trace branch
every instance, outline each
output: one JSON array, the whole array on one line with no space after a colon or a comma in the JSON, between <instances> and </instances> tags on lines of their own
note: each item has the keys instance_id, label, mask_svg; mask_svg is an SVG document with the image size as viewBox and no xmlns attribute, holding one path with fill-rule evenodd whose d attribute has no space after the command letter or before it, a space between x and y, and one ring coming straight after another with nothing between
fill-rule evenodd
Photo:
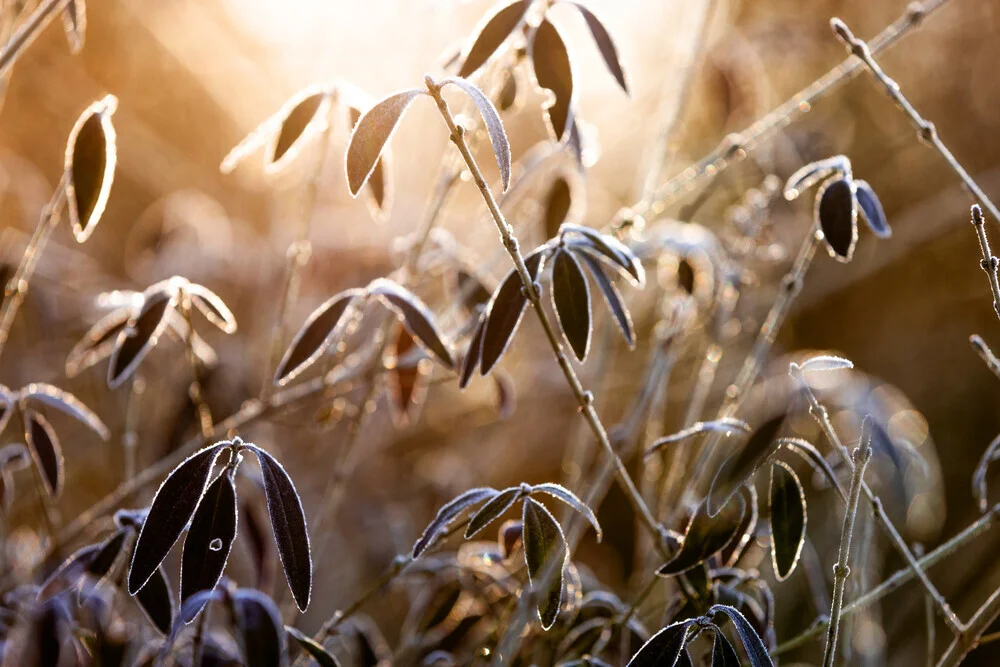
<instances>
[{"instance_id":1,"label":"branch","mask_svg":"<svg viewBox=\"0 0 1000 667\"><path fill-rule=\"evenodd\" d=\"M998 281L998 265L999 261L991 252L985 228L985 223L980 205L973 205L971 209L972 223L976 230L982 255L980 265L988 277L990 286L993 296L993 308L1000 319L1000 281ZM984 356L984 360L993 368L996 357L990 353L990 359Z\"/></svg>"}]
</instances>

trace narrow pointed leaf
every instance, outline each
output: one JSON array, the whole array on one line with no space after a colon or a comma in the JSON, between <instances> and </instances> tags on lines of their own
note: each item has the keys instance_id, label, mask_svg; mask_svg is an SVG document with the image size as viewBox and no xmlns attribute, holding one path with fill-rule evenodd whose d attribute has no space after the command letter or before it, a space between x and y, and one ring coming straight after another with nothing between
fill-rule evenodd
<instances>
[{"instance_id":1,"label":"narrow pointed leaf","mask_svg":"<svg viewBox=\"0 0 1000 667\"><path fill-rule=\"evenodd\" d=\"M572 205L572 189L567 179L560 175L556 177L546 196L543 220L546 238L554 238L558 233L560 226L564 223Z\"/></svg>"},{"instance_id":2,"label":"narrow pointed leaf","mask_svg":"<svg viewBox=\"0 0 1000 667\"><path fill-rule=\"evenodd\" d=\"M459 388L464 389L468 384L480 363L482 352L483 341L487 319L485 313L479 320L470 340L462 365L460 373Z\"/></svg>"},{"instance_id":3,"label":"narrow pointed leaf","mask_svg":"<svg viewBox=\"0 0 1000 667\"><path fill-rule=\"evenodd\" d=\"M641 287L645 284L645 273L642 265L632 252L623 244L612 236L603 234L591 228L571 223L564 223L560 228L560 233L573 233L588 247L623 271L636 286Z\"/></svg>"},{"instance_id":4,"label":"narrow pointed leaf","mask_svg":"<svg viewBox=\"0 0 1000 667\"><path fill-rule=\"evenodd\" d=\"M718 560L724 567L735 567L747 546L754 537L759 516L758 505L758 496L754 485L746 485L741 488L740 493L746 504L747 510L740 525L736 531L734 539L718 554Z\"/></svg>"},{"instance_id":5,"label":"narrow pointed leaf","mask_svg":"<svg viewBox=\"0 0 1000 667\"><path fill-rule=\"evenodd\" d=\"M273 601L261 592L250 589L239 589L233 595L234 619L239 643L244 662L247 667L282 667L287 664L286 635L279 610Z\"/></svg>"},{"instance_id":6,"label":"narrow pointed leaf","mask_svg":"<svg viewBox=\"0 0 1000 667\"><path fill-rule=\"evenodd\" d=\"M159 565L138 592L134 594L137 602L144 613L158 631L165 635L169 635L175 611L175 603L166 578L164 568Z\"/></svg>"},{"instance_id":7,"label":"narrow pointed leaf","mask_svg":"<svg viewBox=\"0 0 1000 667\"><path fill-rule=\"evenodd\" d=\"M72 394L47 383L31 383L23 388L18 394L23 398L43 403L60 411L72 417L87 426L106 442L110 436L110 431L100 418L81 401Z\"/></svg>"},{"instance_id":8,"label":"narrow pointed leaf","mask_svg":"<svg viewBox=\"0 0 1000 667\"><path fill-rule=\"evenodd\" d=\"M320 667L340 667L339 661L318 643L294 627L285 625L285 629L289 636L296 640L303 650L313 658Z\"/></svg>"},{"instance_id":9,"label":"narrow pointed leaf","mask_svg":"<svg viewBox=\"0 0 1000 667\"><path fill-rule=\"evenodd\" d=\"M771 468L770 491L770 513L772 540L772 564L778 581L784 581L795 568L804 544L807 520L806 507L804 492L796 474L788 465L781 461L776 461Z\"/></svg>"},{"instance_id":10,"label":"narrow pointed leaf","mask_svg":"<svg viewBox=\"0 0 1000 667\"><path fill-rule=\"evenodd\" d=\"M739 656L731 643L721 630L717 628L714 633L714 640L711 667L740 667L741 663Z\"/></svg>"},{"instance_id":11,"label":"narrow pointed leaf","mask_svg":"<svg viewBox=\"0 0 1000 667\"><path fill-rule=\"evenodd\" d=\"M796 453L811 466L814 471L823 475L831 486L839 491L846 501L846 496L832 467L826 459L811 443L800 438L790 438L786 437L777 440L782 448Z\"/></svg>"},{"instance_id":12,"label":"narrow pointed leaf","mask_svg":"<svg viewBox=\"0 0 1000 667\"><path fill-rule=\"evenodd\" d=\"M846 178L835 178L828 181L817 195L816 211L815 215L823 234L830 256L842 262L850 262L857 240L857 208L851 181Z\"/></svg>"},{"instance_id":13,"label":"narrow pointed leaf","mask_svg":"<svg viewBox=\"0 0 1000 667\"><path fill-rule=\"evenodd\" d=\"M874 234L881 239L886 239L892 237L892 230L888 223L882 204L874 191L866 181L858 179L854 182L856 199L866 223Z\"/></svg>"},{"instance_id":14,"label":"narrow pointed leaf","mask_svg":"<svg viewBox=\"0 0 1000 667\"><path fill-rule=\"evenodd\" d=\"M462 64L457 76L467 78L484 65L522 21L524 16L531 4L530 0L517 0L502 6L486 18L476 32L476 37L467 51L462 58Z\"/></svg>"},{"instance_id":15,"label":"narrow pointed leaf","mask_svg":"<svg viewBox=\"0 0 1000 667\"><path fill-rule=\"evenodd\" d=\"M574 92L574 84L569 54L565 42L556 27L545 18L537 28L530 50L536 81L539 87L550 90L552 97L546 104L545 109L550 128L556 140L561 140L567 136L571 121Z\"/></svg>"},{"instance_id":16,"label":"narrow pointed leaf","mask_svg":"<svg viewBox=\"0 0 1000 667\"><path fill-rule=\"evenodd\" d=\"M168 312L176 306L178 295L172 291L162 290L145 296L140 312L131 318L125 330L120 333L110 359L108 381L109 387L113 389L118 387L135 372L141 362L151 349L155 347L160 337L166 329L169 321Z\"/></svg>"},{"instance_id":17,"label":"narrow pointed leaf","mask_svg":"<svg viewBox=\"0 0 1000 667\"><path fill-rule=\"evenodd\" d=\"M224 471L208 487L191 521L183 547L180 586L182 605L197 591L214 589L222 575L237 531L238 517L235 486L230 476Z\"/></svg>"},{"instance_id":18,"label":"narrow pointed leaf","mask_svg":"<svg viewBox=\"0 0 1000 667\"><path fill-rule=\"evenodd\" d=\"M496 109L487 95L479 88L467 80L460 78L451 77L443 81L441 85L453 84L465 91L477 106L489 134L495 158L501 175L502 191L506 192L510 184L511 156L508 138L502 122Z\"/></svg>"},{"instance_id":19,"label":"narrow pointed leaf","mask_svg":"<svg viewBox=\"0 0 1000 667\"><path fill-rule=\"evenodd\" d=\"M609 32L603 23L593 12L580 2L573 3L583 16L594 39L600 53L608 69L624 92L629 93L629 89L626 77L622 67L618 50Z\"/></svg>"},{"instance_id":20,"label":"narrow pointed leaf","mask_svg":"<svg viewBox=\"0 0 1000 667\"><path fill-rule=\"evenodd\" d=\"M743 496L734 496L714 518L708 515L705 501L698 506L687 527L681 548L670 561L661 567L657 573L661 576L671 576L685 572L698 565L722 550L739 536L739 531L747 509Z\"/></svg>"},{"instance_id":21,"label":"narrow pointed leaf","mask_svg":"<svg viewBox=\"0 0 1000 667\"><path fill-rule=\"evenodd\" d=\"M504 354L514 336L529 302L522 290L522 282L516 270L512 270L501 283L490 302L487 312L481 352L481 372L484 376L488 374ZM545 254L537 251L524 260L530 276L536 281L542 270Z\"/></svg>"},{"instance_id":22,"label":"narrow pointed leaf","mask_svg":"<svg viewBox=\"0 0 1000 667\"><path fill-rule=\"evenodd\" d=\"M192 302L207 320L226 333L231 334L237 330L237 323L233 314L222 299L210 289L199 284L189 283L183 288L190 297Z\"/></svg>"},{"instance_id":23,"label":"narrow pointed leaf","mask_svg":"<svg viewBox=\"0 0 1000 667\"><path fill-rule=\"evenodd\" d=\"M63 591L76 586L87 572L90 565L102 549L103 544L93 544L82 547L72 554L42 583L37 595L39 600L47 600Z\"/></svg>"},{"instance_id":24,"label":"narrow pointed leaf","mask_svg":"<svg viewBox=\"0 0 1000 667\"><path fill-rule=\"evenodd\" d=\"M685 647L687 633L692 621L684 620L670 625L660 630L649 639L630 660L627 667L672 667L676 664L681 653Z\"/></svg>"},{"instance_id":25,"label":"narrow pointed leaf","mask_svg":"<svg viewBox=\"0 0 1000 667\"><path fill-rule=\"evenodd\" d=\"M207 485L213 467L222 450L231 443L224 441L198 451L176 467L162 483L152 501L149 512L140 532L133 555L128 578L128 590L133 596L155 572L192 517Z\"/></svg>"},{"instance_id":26,"label":"narrow pointed leaf","mask_svg":"<svg viewBox=\"0 0 1000 667\"><path fill-rule=\"evenodd\" d=\"M799 370L804 372L809 371L830 371L835 370L850 369L854 367L853 362L847 359L830 355L816 355L808 359L799 366Z\"/></svg>"},{"instance_id":27,"label":"narrow pointed leaf","mask_svg":"<svg viewBox=\"0 0 1000 667\"><path fill-rule=\"evenodd\" d=\"M465 532L465 538L470 539L509 509L518 498L521 492L521 487L510 487L500 492L480 508L471 518Z\"/></svg>"},{"instance_id":28,"label":"narrow pointed leaf","mask_svg":"<svg viewBox=\"0 0 1000 667\"><path fill-rule=\"evenodd\" d=\"M746 654L752 667L773 667L773 663L760 637L742 614L735 608L727 605L717 604L710 608L708 612L709 617L720 612L726 614L735 627L743 645Z\"/></svg>"},{"instance_id":29,"label":"narrow pointed leaf","mask_svg":"<svg viewBox=\"0 0 1000 667\"><path fill-rule=\"evenodd\" d=\"M116 344L118 336L125 328L131 316L130 308L118 308L107 314L91 327L82 339L74 346L66 360L65 369L67 377L74 377L84 370L110 356Z\"/></svg>"},{"instance_id":30,"label":"narrow pointed leaf","mask_svg":"<svg viewBox=\"0 0 1000 667\"><path fill-rule=\"evenodd\" d=\"M388 402L394 423L399 428L404 428L414 423L418 418L425 399L430 379L432 364L423 354L411 335L399 325L393 352L396 364L388 370L386 380ZM415 353L422 357L411 363L402 363L405 358Z\"/></svg>"},{"instance_id":31,"label":"narrow pointed leaf","mask_svg":"<svg viewBox=\"0 0 1000 667\"><path fill-rule=\"evenodd\" d=\"M676 433L657 439L645 453L646 458L665 447L686 440L706 432L725 433L741 432L749 434L751 429L744 421L732 418L725 418L706 422L697 422L691 426Z\"/></svg>"},{"instance_id":32,"label":"narrow pointed leaf","mask_svg":"<svg viewBox=\"0 0 1000 667\"><path fill-rule=\"evenodd\" d=\"M568 555L568 551L562 530L557 521L545 507L529 497L524 499L522 520L523 524L523 541L525 558L529 579L533 583L549 563L555 561L558 568L548 590L541 595L538 604L538 613L543 629L547 630L554 624L562 605L563 581Z\"/></svg>"},{"instance_id":33,"label":"narrow pointed leaf","mask_svg":"<svg viewBox=\"0 0 1000 667\"><path fill-rule=\"evenodd\" d=\"M300 611L305 611L309 604L312 590L312 567L310 543L305 515L300 498L288 473L272 455L258 447L250 447L257 456L261 468L268 510L278 552L289 587Z\"/></svg>"},{"instance_id":34,"label":"narrow pointed leaf","mask_svg":"<svg viewBox=\"0 0 1000 667\"><path fill-rule=\"evenodd\" d=\"M346 156L346 168L350 191L355 197L368 179L403 115L412 102L427 91L414 88L394 94L377 103L362 116L355 127L350 139Z\"/></svg>"},{"instance_id":35,"label":"narrow pointed leaf","mask_svg":"<svg viewBox=\"0 0 1000 667\"><path fill-rule=\"evenodd\" d=\"M561 249L556 252L553 264L551 296L559 324L563 334L579 361L584 361L589 351L592 327L592 317L589 287L580 265L570 252Z\"/></svg>"},{"instance_id":36,"label":"narrow pointed leaf","mask_svg":"<svg viewBox=\"0 0 1000 667\"><path fill-rule=\"evenodd\" d=\"M794 200L810 187L838 171L849 165L844 156L837 156L830 158L810 163L800 168L787 179L784 189L784 197L789 201Z\"/></svg>"},{"instance_id":37,"label":"narrow pointed leaf","mask_svg":"<svg viewBox=\"0 0 1000 667\"><path fill-rule=\"evenodd\" d=\"M109 573L118 558L121 554L125 539L130 532L128 529L119 529L103 542L100 546L100 550L95 554L94 558L87 567L87 572L98 579L102 578Z\"/></svg>"},{"instance_id":38,"label":"narrow pointed leaf","mask_svg":"<svg viewBox=\"0 0 1000 667\"><path fill-rule=\"evenodd\" d=\"M455 519L464 511L475 505L494 498L500 491L489 487L480 487L472 489L461 494L440 508L434 519L430 522L414 545L411 554L414 559L420 557L426 549L432 545L448 528Z\"/></svg>"},{"instance_id":39,"label":"narrow pointed leaf","mask_svg":"<svg viewBox=\"0 0 1000 667\"><path fill-rule=\"evenodd\" d=\"M601 542L603 537L602 530L592 509L573 493L568 489L559 484L551 483L544 483L531 486L531 493L543 493L549 495L566 504L584 516L595 530L597 541Z\"/></svg>"},{"instance_id":40,"label":"narrow pointed leaf","mask_svg":"<svg viewBox=\"0 0 1000 667\"><path fill-rule=\"evenodd\" d=\"M618 327L630 348L634 348L635 342L635 334L631 316L625 305L621 294L618 289L607 275L599 262L588 254L583 252L575 255L575 256L588 271L600 290L609 309Z\"/></svg>"},{"instance_id":41,"label":"narrow pointed leaf","mask_svg":"<svg viewBox=\"0 0 1000 667\"><path fill-rule=\"evenodd\" d=\"M204 590L195 593L182 602L178 616L180 621L184 624L188 624L192 622L203 609L211 602L219 602L223 600L227 594L225 591L219 588ZM175 627L174 633L178 632L182 627Z\"/></svg>"},{"instance_id":42,"label":"narrow pointed leaf","mask_svg":"<svg viewBox=\"0 0 1000 667\"><path fill-rule=\"evenodd\" d=\"M311 87L300 92L290 99L279 113L281 120L279 129L274 137L266 170L271 173L279 171L299 154L309 139L322 131L327 124L330 106L330 96L326 91Z\"/></svg>"},{"instance_id":43,"label":"narrow pointed leaf","mask_svg":"<svg viewBox=\"0 0 1000 667\"><path fill-rule=\"evenodd\" d=\"M370 175L366 184L369 195L371 212L378 221L387 219L391 210L394 194L393 181L391 171L392 154L390 149L387 145L383 150ZM361 109L349 105L348 110L352 128L356 126L362 115Z\"/></svg>"},{"instance_id":44,"label":"narrow pointed leaf","mask_svg":"<svg viewBox=\"0 0 1000 667\"><path fill-rule=\"evenodd\" d=\"M274 380L275 384L284 385L297 377L316 361L328 348L339 333L339 327L354 298L361 294L361 290L351 289L340 293L330 298L313 311L293 339L278 366Z\"/></svg>"},{"instance_id":45,"label":"narrow pointed leaf","mask_svg":"<svg viewBox=\"0 0 1000 667\"><path fill-rule=\"evenodd\" d=\"M719 468L712 483L706 505L709 514L714 515L752 476L775 452L778 435L785 421L785 414L778 414L753 431L749 438L739 451L729 457Z\"/></svg>"},{"instance_id":46,"label":"narrow pointed leaf","mask_svg":"<svg viewBox=\"0 0 1000 667\"><path fill-rule=\"evenodd\" d=\"M454 362L451 353L434 323L434 315L422 300L412 293L394 282L386 279L377 279L369 285L368 292L381 298L400 318L409 333L447 368L454 369Z\"/></svg>"},{"instance_id":47,"label":"narrow pointed leaf","mask_svg":"<svg viewBox=\"0 0 1000 667\"><path fill-rule=\"evenodd\" d=\"M64 459L58 437L51 425L42 415L32 410L27 410L24 415L26 443L43 480L46 491L51 498L57 498L61 495L64 479Z\"/></svg>"},{"instance_id":48,"label":"narrow pointed leaf","mask_svg":"<svg viewBox=\"0 0 1000 667\"><path fill-rule=\"evenodd\" d=\"M104 212L114 178L117 156L115 130L110 120L117 106L117 99L111 94L87 107L78 119L70 134L66 149L64 167L65 171L67 203L74 235L78 243L83 243L89 238Z\"/></svg>"}]
</instances>

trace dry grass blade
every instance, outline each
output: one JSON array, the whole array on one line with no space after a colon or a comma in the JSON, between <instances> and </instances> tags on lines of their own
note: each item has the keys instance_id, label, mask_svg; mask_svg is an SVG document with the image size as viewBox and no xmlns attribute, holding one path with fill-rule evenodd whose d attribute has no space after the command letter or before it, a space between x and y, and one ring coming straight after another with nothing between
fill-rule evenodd
<instances>
[{"instance_id":1,"label":"dry grass blade","mask_svg":"<svg viewBox=\"0 0 1000 667\"><path fill-rule=\"evenodd\" d=\"M79 118L71 131L66 149L64 166L65 172L67 201L71 223L77 242L82 243L88 239L104 212L114 178L117 159L116 136L111 120L118 103L114 96L109 95L87 108Z\"/></svg>"},{"instance_id":2,"label":"dry grass blade","mask_svg":"<svg viewBox=\"0 0 1000 667\"><path fill-rule=\"evenodd\" d=\"M394 94L378 102L360 118L352 133L346 155L346 169L350 191L353 196L357 196L361 188L369 179L383 151L407 109L417 97L427 93L421 89L409 89Z\"/></svg>"},{"instance_id":3,"label":"dry grass blade","mask_svg":"<svg viewBox=\"0 0 1000 667\"><path fill-rule=\"evenodd\" d=\"M522 22L527 11L531 5L531 0L517 0L500 7L493 13L487 17L476 31L476 36L468 50L462 57L462 64L457 76L468 78L487 62L499 48Z\"/></svg>"},{"instance_id":4,"label":"dry grass blade","mask_svg":"<svg viewBox=\"0 0 1000 667\"><path fill-rule=\"evenodd\" d=\"M530 54L532 61L537 85L551 92L551 96L544 108L555 140L564 140L572 123L574 92L574 85L569 54L564 40L554 25L546 19L538 26L530 47Z\"/></svg>"}]
</instances>

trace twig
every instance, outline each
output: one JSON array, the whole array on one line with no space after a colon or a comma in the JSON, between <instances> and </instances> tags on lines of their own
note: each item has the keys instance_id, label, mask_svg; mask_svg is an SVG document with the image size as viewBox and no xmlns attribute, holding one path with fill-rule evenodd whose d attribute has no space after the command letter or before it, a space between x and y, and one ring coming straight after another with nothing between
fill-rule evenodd
<instances>
[{"instance_id":1,"label":"twig","mask_svg":"<svg viewBox=\"0 0 1000 667\"><path fill-rule=\"evenodd\" d=\"M938 663L938 667L954 667L960 664L968 653L979 644L980 638L985 631L1000 614L1000 588L997 588L976 612L971 620L962 627Z\"/></svg>"},{"instance_id":2,"label":"twig","mask_svg":"<svg viewBox=\"0 0 1000 667\"><path fill-rule=\"evenodd\" d=\"M1000 360L996 356L988 345L979 335L973 334L970 338L970 342L977 353L991 371L1000 379Z\"/></svg>"},{"instance_id":3,"label":"twig","mask_svg":"<svg viewBox=\"0 0 1000 667\"><path fill-rule=\"evenodd\" d=\"M976 201L992 215L995 221L1000 222L1000 212L954 156L940 138L933 123L925 120L902 93L898 83L886 75L874 58L873 49L861 39L856 38L844 22L838 18L832 18L830 24L835 34L848 47L849 51L861 61L882 85L886 92L909 118L916 129L921 140L936 149L970 192Z\"/></svg>"},{"instance_id":4,"label":"twig","mask_svg":"<svg viewBox=\"0 0 1000 667\"><path fill-rule=\"evenodd\" d=\"M998 265L1000 261L991 252L985 228L985 223L980 205L973 205L971 209L972 223L976 230L982 255L980 265L988 277L990 286L993 296L993 304L994 310L1000 319L1000 281L998 281ZM993 361L997 360L993 356Z\"/></svg>"},{"instance_id":5,"label":"twig","mask_svg":"<svg viewBox=\"0 0 1000 667\"><path fill-rule=\"evenodd\" d=\"M846 582L850 572L849 561L857 508L860 498L864 472L872 455L871 442L871 426L870 417L866 417L862 427L861 443L852 456L854 466L849 494L849 502L846 508L840 541L838 561L834 566L834 583L830 615L831 621L828 628L823 663L824 667L833 667L836 660L839 628Z\"/></svg>"},{"instance_id":6,"label":"twig","mask_svg":"<svg viewBox=\"0 0 1000 667\"><path fill-rule=\"evenodd\" d=\"M43 0L42 4L37 7L17 31L7 42L0 53L0 78L6 77L10 69L24 51L41 33L58 13L66 8L72 0Z\"/></svg>"}]
</instances>

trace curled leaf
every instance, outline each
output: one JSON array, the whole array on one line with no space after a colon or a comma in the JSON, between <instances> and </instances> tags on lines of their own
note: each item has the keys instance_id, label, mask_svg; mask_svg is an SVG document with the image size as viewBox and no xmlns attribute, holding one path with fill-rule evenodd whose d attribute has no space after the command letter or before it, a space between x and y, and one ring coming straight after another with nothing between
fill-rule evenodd
<instances>
[{"instance_id":1,"label":"curled leaf","mask_svg":"<svg viewBox=\"0 0 1000 667\"><path fill-rule=\"evenodd\" d=\"M462 64L457 76L467 78L477 71L498 49L521 23L527 11L531 4L530 0L516 0L500 7L484 20L481 25L476 31L476 37L462 58Z\"/></svg>"},{"instance_id":2,"label":"curled leaf","mask_svg":"<svg viewBox=\"0 0 1000 667\"><path fill-rule=\"evenodd\" d=\"M786 200L791 201L795 199L812 186L838 171L849 172L850 164L845 156L836 156L831 158L810 163L802 167L790 176L786 182L783 193Z\"/></svg>"},{"instance_id":3,"label":"curled leaf","mask_svg":"<svg viewBox=\"0 0 1000 667\"><path fill-rule=\"evenodd\" d=\"M60 411L72 417L87 426L106 442L110 436L110 431L100 418L81 401L71 394L52 385L45 383L31 383L20 390L19 397L43 403Z\"/></svg>"},{"instance_id":4,"label":"curled leaf","mask_svg":"<svg viewBox=\"0 0 1000 667\"><path fill-rule=\"evenodd\" d=\"M830 256L842 262L850 262L857 240L857 205L851 180L845 177L829 179L817 195L815 216L827 245Z\"/></svg>"},{"instance_id":5,"label":"curled leaf","mask_svg":"<svg viewBox=\"0 0 1000 667\"><path fill-rule=\"evenodd\" d=\"M396 93L377 103L360 118L350 138L346 156L346 167L350 191L355 197L371 175L380 156L406 110L419 95L426 94L425 90L415 88Z\"/></svg>"},{"instance_id":6,"label":"curled leaf","mask_svg":"<svg viewBox=\"0 0 1000 667\"><path fill-rule=\"evenodd\" d=\"M78 243L83 243L89 238L104 212L114 178L117 156L115 131L110 119L117 108L118 100L112 95L108 95L89 106L78 119L69 136L64 162L67 204L74 235Z\"/></svg>"},{"instance_id":7,"label":"curled leaf","mask_svg":"<svg viewBox=\"0 0 1000 667\"><path fill-rule=\"evenodd\" d=\"M500 492L490 487L479 487L464 492L440 508L434 519L430 522L414 545L410 555L415 559L420 557L448 528L455 519L464 511L475 505L491 499Z\"/></svg>"},{"instance_id":8,"label":"curled leaf","mask_svg":"<svg viewBox=\"0 0 1000 667\"><path fill-rule=\"evenodd\" d=\"M25 432L26 443L42 479L47 493L52 498L58 498L62 491L64 479L64 460L58 437L51 425L41 414L29 409L24 412Z\"/></svg>"},{"instance_id":9,"label":"curled leaf","mask_svg":"<svg viewBox=\"0 0 1000 667\"><path fill-rule=\"evenodd\" d=\"M538 612L543 630L548 630L554 623L562 606L563 580L568 558L568 550L562 530L558 523L545 507L530 497L524 499L522 520L523 524L523 545L529 580L533 584L545 567L554 562L558 568L547 591L542 592L538 604Z\"/></svg>"},{"instance_id":10,"label":"curled leaf","mask_svg":"<svg viewBox=\"0 0 1000 667\"><path fill-rule=\"evenodd\" d=\"M584 361L589 350L592 326L592 318L589 287L583 272L575 258L568 251L560 249L556 251L553 264L551 296L561 331L579 361Z\"/></svg>"},{"instance_id":11,"label":"curled leaf","mask_svg":"<svg viewBox=\"0 0 1000 667\"><path fill-rule=\"evenodd\" d=\"M237 329L237 323L234 316L223 300L211 290L201 285L189 282L185 285L184 290L190 298L192 303L207 320L227 334L233 334Z\"/></svg>"},{"instance_id":12,"label":"curled leaf","mask_svg":"<svg viewBox=\"0 0 1000 667\"><path fill-rule=\"evenodd\" d=\"M391 172L392 154L390 149L387 145L383 150L370 175L366 184L369 195L369 207L374 217L378 220L383 220L387 219L391 210L394 195L393 182ZM362 114L360 108L348 106L352 129L356 125Z\"/></svg>"},{"instance_id":13,"label":"curled leaf","mask_svg":"<svg viewBox=\"0 0 1000 667\"><path fill-rule=\"evenodd\" d=\"M702 502L697 508L688 524L681 547L671 560L662 566L657 572L660 576L671 576L685 572L697 566L721 551L734 540L738 538L740 529L747 511L746 502L743 496L733 496L715 517L709 515L706 508L707 502Z\"/></svg>"},{"instance_id":14,"label":"curled leaf","mask_svg":"<svg viewBox=\"0 0 1000 667\"><path fill-rule=\"evenodd\" d=\"M195 592L214 589L222 575L237 531L238 515L235 485L230 475L223 471L208 487L192 518L183 547L180 586L182 606Z\"/></svg>"},{"instance_id":15,"label":"curled leaf","mask_svg":"<svg viewBox=\"0 0 1000 667\"><path fill-rule=\"evenodd\" d=\"M855 189L855 195L863 217L870 229L879 239L886 239L892 237L892 231L889 225L881 203L875 192L867 182L861 179L854 181Z\"/></svg>"},{"instance_id":16,"label":"curled leaf","mask_svg":"<svg viewBox=\"0 0 1000 667\"><path fill-rule=\"evenodd\" d=\"M568 489L559 484L551 483L544 483L533 485L530 490L530 494L541 493L549 495L566 504L576 511L583 515L593 527L596 534L597 541L601 542L603 537L602 530L592 509L573 493Z\"/></svg>"},{"instance_id":17,"label":"curled leaf","mask_svg":"<svg viewBox=\"0 0 1000 667\"><path fill-rule=\"evenodd\" d=\"M377 296L387 304L401 319L408 332L448 369L454 369L454 362L450 351L434 323L434 316L424 302L411 292L392 281L385 279L377 279L371 283L367 289L368 293Z\"/></svg>"},{"instance_id":18,"label":"curled leaf","mask_svg":"<svg viewBox=\"0 0 1000 667\"><path fill-rule=\"evenodd\" d=\"M733 418L722 418L722 419L705 422L697 422L691 426L676 433L657 439L647 450L645 454L647 458L666 446L681 442L695 436L708 432L722 433L726 434L741 431L749 435L751 429L747 423L741 420Z\"/></svg>"},{"instance_id":19,"label":"curled leaf","mask_svg":"<svg viewBox=\"0 0 1000 667\"><path fill-rule=\"evenodd\" d=\"M990 464L995 460L1000 457L1000 435L997 435L984 452L979 461L975 469L972 480L973 497L977 500L979 508L981 512L986 512L988 508L987 475Z\"/></svg>"},{"instance_id":20,"label":"curled leaf","mask_svg":"<svg viewBox=\"0 0 1000 667\"><path fill-rule=\"evenodd\" d=\"M296 378L316 361L325 351L340 332L339 326L354 298L363 292L357 289L350 289L335 295L316 308L308 317L300 330L296 333L277 368L274 380L275 384L284 385Z\"/></svg>"},{"instance_id":21,"label":"curled leaf","mask_svg":"<svg viewBox=\"0 0 1000 667\"><path fill-rule=\"evenodd\" d=\"M509 143L505 129L497 111L490 99L483 91L470 82L462 78L451 77L441 81L442 85L453 84L459 87L468 94L477 107L488 131L496 161L501 175L502 191L506 192L510 184L511 157Z\"/></svg>"},{"instance_id":22,"label":"curled leaf","mask_svg":"<svg viewBox=\"0 0 1000 667\"><path fill-rule=\"evenodd\" d=\"M788 465L781 461L776 461L771 467L769 499L772 540L772 563L778 581L784 581L794 569L804 544L807 517L804 492L796 474Z\"/></svg>"},{"instance_id":23,"label":"curled leaf","mask_svg":"<svg viewBox=\"0 0 1000 667\"><path fill-rule=\"evenodd\" d=\"M110 312L93 325L84 336L74 347L67 358L65 366L66 375L71 378L76 376L83 370L110 356L116 344L118 336L126 327L131 316L131 310L127 308L119 308Z\"/></svg>"},{"instance_id":24,"label":"curled leaf","mask_svg":"<svg viewBox=\"0 0 1000 667\"><path fill-rule=\"evenodd\" d=\"M609 32L603 23L590 9L580 2L571 3L578 9L583 16L593 37L604 62L618 84L624 92L629 93L629 89L626 77L622 67L618 50Z\"/></svg>"},{"instance_id":25,"label":"curled leaf","mask_svg":"<svg viewBox=\"0 0 1000 667\"><path fill-rule=\"evenodd\" d=\"M640 262L630 249L612 236L603 234L591 228L571 223L564 223L560 228L560 234L572 234L577 238L573 239L582 242L584 247L598 254L598 256L607 261L624 273L633 284L641 288L645 282L645 272Z\"/></svg>"}]
</instances>

